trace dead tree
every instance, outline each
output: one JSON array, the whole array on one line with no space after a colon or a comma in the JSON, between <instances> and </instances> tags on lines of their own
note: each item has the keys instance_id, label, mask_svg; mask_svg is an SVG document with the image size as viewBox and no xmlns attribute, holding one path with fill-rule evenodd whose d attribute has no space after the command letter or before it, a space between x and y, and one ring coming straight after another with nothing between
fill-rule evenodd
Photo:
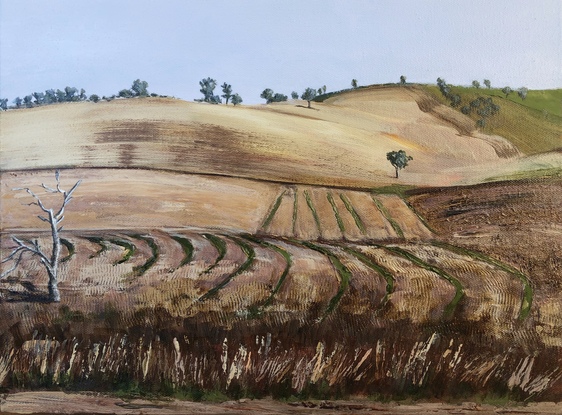
<instances>
[{"instance_id":1,"label":"dead tree","mask_svg":"<svg viewBox=\"0 0 562 415\"><path fill-rule=\"evenodd\" d=\"M56 182L56 188L51 188L43 183L41 186L47 193L60 194L63 198L62 203L58 209L52 208L47 208L39 197L29 188L16 188L12 190L23 190L30 194L35 200L28 205L36 205L43 211L45 215L37 215L40 220L49 224L51 229L52 249L50 255L46 254L41 248L37 239L33 240L28 240L22 239L12 236L12 240L16 244L9 255L1 261L4 263L14 261L12 267L0 275L1 279L16 269L20 263L25 254L38 257L40 262L45 268L49 278L48 282L49 300L52 302L60 302L60 293L58 287L58 272L61 244L60 233L63 229L60 225L64 218L64 212L67 205L72 199L72 195L81 182L81 180L77 181L69 191L66 191L61 188L58 169L55 174Z\"/></svg>"}]
</instances>

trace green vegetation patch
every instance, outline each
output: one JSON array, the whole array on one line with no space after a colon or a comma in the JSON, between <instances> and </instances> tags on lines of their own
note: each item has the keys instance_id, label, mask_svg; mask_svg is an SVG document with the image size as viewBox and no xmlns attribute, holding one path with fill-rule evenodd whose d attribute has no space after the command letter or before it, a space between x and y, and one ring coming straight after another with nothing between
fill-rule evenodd
<instances>
[{"instance_id":1,"label":"green vegetation patch","mask_svg":"<svg viewBox=\"0 0 562 415\"><path fill-rule=\"evenodd\" d=\"M533 300L533 290L529 278L518 270L512 267L482 253L470 250L466 248L456 246L443 242L437 241L433 241L432 244L440 248L449 250L458 254L470 256L470 257L493 265L511 274L520 279L523 284L523 299L520 307L519 318L524 319L529 315Z\"/></svg>"},{"instance_id":2,"label":"green vegetation patch","mask_svg":"<svg viewBox=\"0 0 562 415\"><path fill-rule=\"evenodd\" d=\"M212 269L216 267L221 260L225 257L227 249L226 244L221 238L211 234L206 233L202 235L211 242L210 243L214 246L218 253L218 256L214 263L203 272L205 274L209 273Z\"/></svg>"},{"instance_id":3,"label":"green vegetation patch","mask_svg":"<svg viewBox=\"0 0 562 415\"><path fill-rule=\"evenodd\" d=\"M152 267L157 260L159 256L159 247L155 242L153 238L145 236L138 234L131 236L134 238L146 242L151 249L152 255L145 263L134 267L133 271L136 276L142 276L148 269Z\"/></svg>"},{"instance_id":4,"label":"green vegetation patch","mask_svg":"<svg viewBox=\"0 0 562 415\"><path fill-rule=\"evenodd\" d=\"M366 229L364 224L362 220L348 198L347 198L345 194L341 193L340 198L344 204L346 208L352 216L359 231L364 235L366 234Z\"/></svg>"},{"instance_id":5,"label":"green vegetation patch","mask_svg":"<svg viewBox=\"0 0 562 415\"><path fill-rule=\"evenodd\" d=\"M395 281L394 277L390 271L384 267L376 263L370 258L358 251L349 247L344 247L343 249L355 257L368 267L372 269L384 278L386 282L386 292L379 305L375 311L382 310L388 301L390 296L394 291L394 285Z\"/></svg>"},{"instance_id":6,"label":"green vegetation patch","mask_svg":"<svg viewBox=\"0 0 562 415\"><path fill-rule=\"evenodd\" d=\"M339 212L332 195L329 191L327 194L327 198L331 206L333 211L339 228L342 233L342 235L345 231L345 227L340 215L339 216Z\"/></svg>"},{"instance_id":7,"label":"green vegetation patch","mask_svg":"<svg viewBox=\"0 0 562 415\"><path fill-rule=\"evenodd\" d=\"M395 232L400 238L404 238L404 234L401 228L397 222L393 219L388 211L380 201L372 195L372 199L378 209L385 218L390 224L394 230Z\"/></svg>"},{"instance_id":8,"label":"green vegetation patch","mask_svg":"<svg viewBox=\"0 0 562 415\"><path fill-rule=\"evenodd\" d=\"M507 139L525 154L533 154L551 151L560 148L560 137L562 133L562 89L550 90L529 90L526 99L521 99L515 90L506 97L503 91L497 88L476 88L456 86L451 86L453 94L459 95L462 103L456 107L458 111L480 97L491 97L500 108L498 113L488 118L485 127L481 128L482 133L499 135ZM426 85L421 87L441 103L450 106L448 101L439 91L439 87L432 85ZM474 110L468 116L474 120L475 124L480 117Z\"/></svg>"},{"instance_id":9,"label":"green vegetation patch","mask_svg":"<svg viewBox=\"0 0 562 415\"><path fill-rule=\"evenodd\" d=\"M282 201L282 199L286 192L286 190L284 190L277 198L274 203L269 212L261 227L264 230L269 226L273 219Z\"/></svg>"},{"instance_id":10,"label":"green vegetation patch","mask_svg":"<svg viewBox=\"0 0 562 415\"><path fill-rule=\"evenodd\" d=\"M178 266L178 268L190 263L192 261L194 253L194 249L193 245L189 239L185 237L178 235L171 235L172 239L179 243L182 248L184 253L184 257Z\"/></svg>"},{"instance_id":11,"label":"green vegetation patch","mask_svg":"<svg viewBox=\"0 0 562 415\"><path fill-rule=\"evenodd\" d=\"M242 250L246 254L247 258L245 262L232 273L226 276L222 281L198 299L200 301L204 301L209 298L213 296L234 278L249 268L253 262L255 257L255 251L252 246L237 238L229 236L229 238L235 242Z\"/></svg>"},{"instance_id":12,"label":"green vegetation patch","mask_svg":"<svg viewBox=\"0 0 562 415\"><path fill-rule=\"evenodd\" d=\"M283 272L274 288L271 290L271 294L266 300L261 307L261 311L272 303L275 296L278 292L285 281L288 274L292 265L292 257L290 253L284 249L276 245L266 241L261 240L250 235L244 235L244 239L245 238L255 243L267 248L272 249L276 252L280 254L285 260L286 264Z\"/></svg>"},{"instance_id":13,"label":"green vegetation patch","mask_svg":"<svg viewBox=\"0 0 562 415\"><path fill-rule=\"evenodd\" d=\"M455 289L455 295L451 302L446 307L444 311L444 318L449 320L453 316L457 305L464 296L464 291L462 285L459 280L442 270L424 261L410 252L399 247L378 245L378 246L407 259L411 262L420 267L435 273L453 285Z\"/></svg>"},{"instance_id":14,"label":"green vegetation patch","mask_svg":"<svg viewBox=\"0 0 562 415\"><path fill-rule=\"evenodd\" d=\"M298 214L298 190L294 188L294 200L293 205L292 224L292 234L295 235L296 233L296 226Z\"/></svg>"},{"instance_id":15,"label":"green vegetation patch","mask_svg":"<svg viewBox=\"0 0 562 415\"><path fill-rule=\"evenodd\" d=\"M307 190L303 191L307 204L311 211L318 230L321 235L321 227L320 220L311 198Z\"/></svg>"},{"instance_id":16,"label":"green vegetation patch","mask_svg":"<svg viewBox=\"0 0 562 415\"><path fill-rule=\"evenodd\" d=\"M93 254L88 258L92 259L99 256L108 250L108 246L105 240L101 237L90 236L88 237L83 237L90 242L97 244L102 248L95 253Z\"/></svg>"},{"instance_id":17,"label":"green vegetation patch","mask_svg":"<svg viewBox=\"0 0 562 415\"><path fill-rule=\"evenodd\" d=\"M371 193L378 194L394 194L399 196L403 199L408 198L408 192L412 190L416 189L416 187L411 185L393 184L385 186L378 187L371 190Z\"/></svg>"},{"instance_id":18,"label":"green vegetation patch","mask_svg":"<svg viewBox=\"0 0 562 415\"><path fill-rule=\"evenodd\" d=\"M128 241L119 239L110 239L107 241L115 245L123 247L125 250L125 252L122 258L114 263L113 265L117 265L123 263L127 261L131 258L134 253L136 249L136 246L132 243Z\"/></svg>"},{"instance_id":19,"label":"green vegetation patch","mask_svg":"<svg viewBox=\"0 0 562 415\"><path fill-rule=\"evenodd\" d=\"M70 241L66 239L62 238L60 240L61 244L65 246L68 252L67 256L61 259L61 263L63 263L69 261L75 254L75 245Z\"/></svg>"},{"instance_id":20,"label":"green vegetation patch","mask_svg":"<svg viewBox=\"0 0 562 415\"><path fill-rule=\"evenodd\" d=\"M529 179L561 178L562 178L562 168L552 167L548 168L533 170L515 172L507 175L500 176L496 176L488 178L484 181L490 182L497 181L511 181Z\"/></svg>"},{"instance_id":21,"label":"green vegetation patch","mask_svg":"<svg viewBox=\"0 0 562 415\"><path fill-rule=\"evenodd\" d=\"M336 294L331 298L322 318L323 320L336 308L349 285L352 275L352 274L336 255L328 249L307 241L295 241L295 242L320 253L328 257L335 269L339 279L340 286Z\"/></svg>"}]
</instances>

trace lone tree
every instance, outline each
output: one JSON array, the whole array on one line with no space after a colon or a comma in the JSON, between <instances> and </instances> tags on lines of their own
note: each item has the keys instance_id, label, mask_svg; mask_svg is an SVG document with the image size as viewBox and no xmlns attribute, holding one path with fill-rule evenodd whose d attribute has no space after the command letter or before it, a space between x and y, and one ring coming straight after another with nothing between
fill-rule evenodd
<instances>
[{"instance_id":1,"label":"lone tree","mask_svg":"<svg viewBox=\"0 0 562 415\"><path fill-rule=\"evenodd\" d=\"M501 91L503 93L504 93L506 98L513 92L511 88L508 86L504 87Z\"/></svg>"},{"instance_id":2,"label":"lone tree","mask_svg":"<svg viewBox=\"0 0 562 415\"><path fill-rule=\"evenodd\" d=\"M311 100L313 100L316 96L316 90L313 88L306 88L306 89L301 96L301 99L306 100L308 104L308 108L311 108L311 104L310 106Z\"/></svg>"},{"instance_id":3,"label":"lone tree","mask_svg":"<svg viewBox=\"0 0 562 415\"><path fill-rule=\"evenodd\" d=\"M473 80L472 83L472 87L477 88L475 89L479 89L481 85L480 85L479 81L475 80Z\"/></svg>"},{"instance_id":4,"label":"lone tree","mask_svg":"<svg viewBox=\"0 0 562 415\"><path fill-rule=\"evenodd\" d=\"M47 208L39 196L34 193L30 188L17 188L12 190L24 190L36 200L29 205L36 205L43 211L45 215L37 215L40 220L49 224L51 229L52 249L50 255L46 254L39 244L38 240L28 240L22 239L12 236L12 241L16 244L9 255L2 260L2 264L13 260L13 266L9 269L0 275L1 279L16 269L21 261L23 255L28 254L32 256L37 256L47 272L49 280L48 281L49 301L54 302L60 302L60 293L58 287L58 271L61 248L61 241L60 234L63 226L59 226L63 220L65 208L72 199L72 194L80 184L82 180L77 181L68 192L61 188L59 171L57 170L55 174L56 182L56 188L51 188L43 183L41 186L45 191L49 193L62 195L62 201L59 208Z\"/></svg>"},{"instance_id":5,"label":"lone tree","mask_svg":"<svg viewBox=\"0 0 562 415\"><path fill-rule=\"evenodd\" d=\"M401 85L405 85L406 83L406 76L402 75L400 77L400 83Z\"/></svg>"},{"instance_id":6,"label":"lone tree","mask_svg":"<svg viewBox=\"0 0 562 415\"><path fill-rule=\"evenodd\" d=\"M358 87L358 83L356 79L352 79L351 84L352 88L356 88Z\"/></svg>"},{"instance_id":7,"label":"lone tree","mask_svg":"<svg viewBox=\"0 0 562 415\"><path fill-rule=\"evenodd\" d=\"M521 87L517 92L519 97L523 100L526 99L528 93L528 89L525 87Z\"/></svg>"},{"instance_id":8,"label":"lone tree","mask_svg":"<svg viewBox=\"0 0 562 415\"><path fill-rule=\"evenodd\" d=\"M485 78L483 82L487 89L491 89L491 84L490 80L486 79Z\"/></svg>"},{"instance_id":9,"label":"lone tree","mask_svg":"<svg viewBox=\"0 0 562 415\"><path fill-rule=\"evenodd\" d=\"M407 155L403 149L398 151L392 151L387 153L387 161L388 159L394 168L395 166L396 176L394 177L399 178L399 170L407 167L409 161L413 160L413 157Z\"/></svg>"}]
</instances>

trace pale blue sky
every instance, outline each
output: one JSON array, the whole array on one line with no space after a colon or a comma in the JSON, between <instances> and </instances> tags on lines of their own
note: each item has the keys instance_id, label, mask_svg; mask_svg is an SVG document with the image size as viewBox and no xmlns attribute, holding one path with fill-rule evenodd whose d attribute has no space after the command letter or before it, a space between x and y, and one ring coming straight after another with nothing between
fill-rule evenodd
<instances>
[{"instance_id":1,"label":"pale blue sky","mask_svg":"<svg viewBox=\"0 0 562 415\"><path fill-rule=\"evenodd\" d=\"M325 84L329 90L348 88L353 77L360 85L398 81L402 73L411 82L434 83L438 76L453 84L470 84L471 80L489 78L494 86L528 87L533 89L562 87L562 1L558 0L338 0L305 1L301 0L199 0L195 1L177 0L0 0L0 96L10 99L46 89L73 86L86 89L88 94L110 95L130 86L133 80L139 78L148 81L150 91L190 100L200 97L198 81L207 76L230 83L247 103L263 102L258 95L267 87L288 95L294 90L300 92L309 86L318 88Z\"/></svg>"}]
</instances>

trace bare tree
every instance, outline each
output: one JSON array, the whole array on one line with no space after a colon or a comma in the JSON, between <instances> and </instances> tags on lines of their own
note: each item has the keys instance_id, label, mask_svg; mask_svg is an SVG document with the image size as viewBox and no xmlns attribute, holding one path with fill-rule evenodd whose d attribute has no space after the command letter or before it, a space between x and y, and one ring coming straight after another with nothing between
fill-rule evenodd
<instances>
[{"instance_id":1,"label":"bare tree","mask_svg":"<svg viewBox=\"0 0 562 415\"><path fill-rule=\"evenodd\" d=\"M24 254L29 254L37 257L46 270L49 278L48 284L49 298L50 302L60 302L60 293L58 287L58 270L61 247L61 241L60 234L63 226L59 226L63 220L65 208L72 199L72 194L80 184L81 180L77 181L69 191L63 190L61 187L58 169L55 174L56 182L56 188L51 188L43 183L41 186L46 192L56 194L62 195L63 199L59 208L47 208L39 197L29 188L16 188L12 190L24 190L36 200L29 205L36 205L47 215L38 215L39 219L44 222L49 223L51 229L52 249L50 256L43 252L37 239L33 240L25 240L12 236L12 240L16 244L9 255L1 261L3 263L10 261L14 262L12 267L0 275L0 279L9 274L17 268Z\"/></svg>"}]
</instances>

